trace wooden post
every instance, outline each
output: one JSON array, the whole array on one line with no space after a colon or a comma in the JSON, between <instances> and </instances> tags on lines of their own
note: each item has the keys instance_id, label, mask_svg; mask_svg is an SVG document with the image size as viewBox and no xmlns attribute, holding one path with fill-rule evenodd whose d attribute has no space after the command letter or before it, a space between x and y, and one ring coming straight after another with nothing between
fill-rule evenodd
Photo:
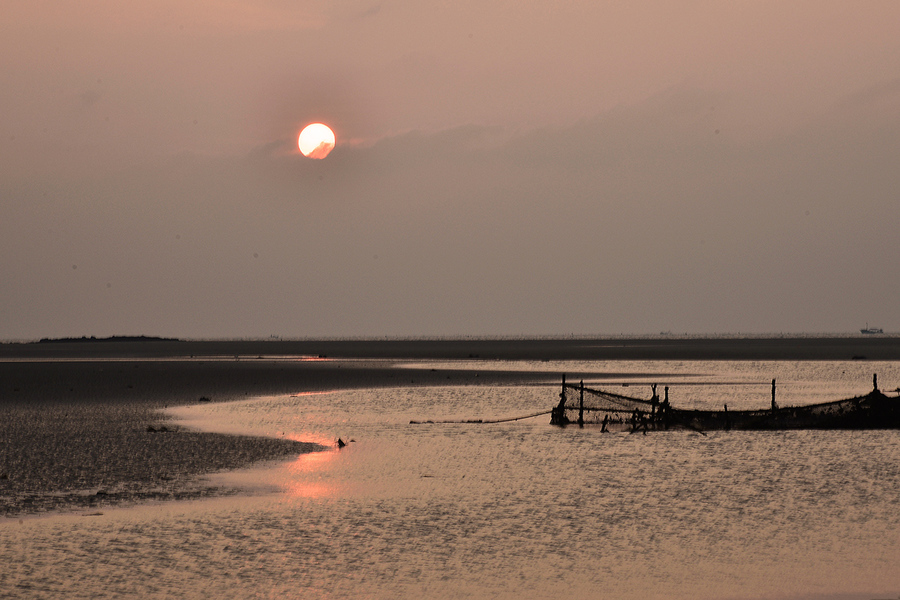
<instances>
[{"instance_id":1,"label":"wooden post","mask_svg":"<svg viewBox=\"0 0 900 600\"><path fill-rule=\"evenodd\" d=\"M551 419L550 424L555 425L564 426L568 423L565 414L567 397L566 392L565 374L562 375L562 387L559 396L560 399L558 404L551 412Z\"/></svg>"},{"instance_id":2,"label":"wooden post","mask_svg":"<svg viewBox=\"0 0 900 600\"><path fill-rule=\"evenodd\" d=\"M583 380L581 380L580 385L579 413L578 422L579 427L583 427L584 421L583 417L584 407L584 387Z\"/></svg>"},{"instance_id":3,"label":"wooden post","mask_svg":"<svg viewBox=\"0 0 900 600\"><path fill-rule=\"evenodd\" d=\"M772 379L772 386L771 393L772 397L771 402L771 409L773 413L777 410L777 406L775 398L776 398L776 379Z\"/></svg>"},{"instance_id":4,"label":"wooden post","mask_svg":"<svg viewBox=\"0 0 900 600\"><path fill-rule=\"evenodd\" d=\"M669 397L669 387L665 385L664 390L665 394L662 409L662 415L664 427L667 431L669 428L670 408Z\"/></svg>"},{"instance_id":5,"label":"wooden post","mask_svg":"<svg viewBox=\"0 0 900 600\"><path fill-rule=\"evenodd\" d=\"M877 377L877 373L876 373L874 374L873 375L873 383L874 391L878 391Z\"/></svg>"}]
</instances>

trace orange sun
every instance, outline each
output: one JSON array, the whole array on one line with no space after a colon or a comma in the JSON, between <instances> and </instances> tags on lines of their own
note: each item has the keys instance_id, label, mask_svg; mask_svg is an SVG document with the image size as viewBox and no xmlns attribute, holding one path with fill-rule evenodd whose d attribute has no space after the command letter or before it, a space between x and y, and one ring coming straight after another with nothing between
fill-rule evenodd
<instances>
[{"instance_id":1,"label":"orange sun","mask_svg":"<svg viewBox=\"0 0 900 600\"><path fill-rule=\"evenodd\" d=\"M312 123L304 128L300 134L298 140L298 145L299 149L304 156L315 159L323 159L332 151L335 146L335 136L332 130L328 126L321 123Z\"/></svg>"}]
</instances>

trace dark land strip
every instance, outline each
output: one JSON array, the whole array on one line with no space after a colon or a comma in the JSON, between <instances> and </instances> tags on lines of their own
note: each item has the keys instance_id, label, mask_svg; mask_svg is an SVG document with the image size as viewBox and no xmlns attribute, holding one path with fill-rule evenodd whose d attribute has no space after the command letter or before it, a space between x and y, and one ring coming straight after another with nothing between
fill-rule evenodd
<instances>
[{"instance_id":1,"label":"dark land strip","mask_svg":"<svg viewBox=\"0 0 900 600\"><path fill-rule=\"evenodd\" d=\"M450 360L471 358L517 360L846 360L857 359L880 360L900 360L900 338L888 335L871 335L854 337L649 338L479 339L296 340L232 341L187 341L146 339L142 341L115 339L89 341L48 341L44 343L0 343L0 358L28 358L131 357L303 355L336 358L358 358L414 360L432 359Z\"/></svg>"}]
</instances>

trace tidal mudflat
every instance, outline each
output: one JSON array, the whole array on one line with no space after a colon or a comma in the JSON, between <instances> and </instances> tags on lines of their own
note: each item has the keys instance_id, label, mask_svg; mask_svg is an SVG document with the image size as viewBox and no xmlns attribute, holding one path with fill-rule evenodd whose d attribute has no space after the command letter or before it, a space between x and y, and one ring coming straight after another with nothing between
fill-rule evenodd
<instances>
[{"instance_id":1,"label":"tidal mudflat","mask_svg":"<svg viewBox=\"0 0 900 600\"><path fill-rule=\"evenodd\" d=\"M13 567L0 574L0 586L22 597L209 596L225 597L518 598L734 598L858 600L898 596L900 586L894 566L900 559L900 510L895 491L900 482L899 432L659 432L649 435L601 434L597 428L554 428L541 418L502 424L411 425L410 421L505 417L539 411L554 404L560 372L601 385L628 386L633 393L655 382L672 386L674 403L716 407L727 392L729 406L750 408L767 401L769 380L777 376L785 404L865 392L875 368L885 389L900 387L900 362L855 360L699 361L485 358L462 356L328 358L324 356L121 357L2 364L6 426L28 450L36 488L49 499L37 508L14 502L0 527L0 558ZM65 440L45 443L28 432L69 430ZM350 443L341 451L332 446L338 435ZM5 444L4 457L21 455Z\"/></svg>"}]
</instances>

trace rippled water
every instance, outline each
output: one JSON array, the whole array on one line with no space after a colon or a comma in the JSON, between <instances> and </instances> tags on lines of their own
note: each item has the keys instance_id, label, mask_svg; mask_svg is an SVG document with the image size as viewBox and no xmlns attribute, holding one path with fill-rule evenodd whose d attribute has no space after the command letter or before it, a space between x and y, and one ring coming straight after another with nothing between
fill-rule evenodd
<instances>
[{"instance_id":1,"label":"rippled water","mask_svg":"<svg viewBox=\"0 0 900 600\"><path fill-rule=\"evenodd\" d=\"M545 417L509 423L410 425L409 420L509 417L549 408L556 400L556 387L446 388L370 390L264 398L245 402L177 409L178 418L206 428L284 436L311 441L355 440L342 450L306 455L280 467L226 475L257 492L251 497L107 511L103 515L36 519L0 526L0 558L16 567L0 576L0 595L92 597L135 595L146 597L447 598L897 598L900 588L900 432L711 432L706 437L686 431L656 432L649 435L603 434L596 428L552 428ZM771 378L777 377L780 405L827 400L868 392L874 370L884 390L900 386L899 363L631 363L542 364L545 370L615 372L617 384L646 397L650 380L671 386L673 405L757 408L769 403ZM668 373L660 379L644 377L647 372Z\"/></svg>"}]
</instances>

